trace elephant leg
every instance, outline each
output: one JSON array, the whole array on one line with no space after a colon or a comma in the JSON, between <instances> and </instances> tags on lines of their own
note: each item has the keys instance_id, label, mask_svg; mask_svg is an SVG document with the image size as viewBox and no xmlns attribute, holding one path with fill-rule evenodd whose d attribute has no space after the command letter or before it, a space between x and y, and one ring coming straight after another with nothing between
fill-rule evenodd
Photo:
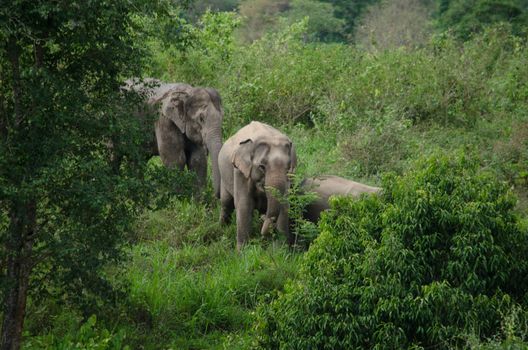
<instances>
[{"instance_id":1,"label":"elephant leg","mask_svg":"<svg viewBox=\"0 0 528 350\"><path fill-rule=\"evenodd\" d=\"M239 252L249 239L249 235L251 228L251 223L254 206L254 200L250 196L248 183L244 176L239 170L235 170L234 181L234 203L236 211L237 235L237 249Z\"/></svg>"},{"instance_id":2,"label":"elephant leg","mask_svg":"<svg viewBox=\"0 0 528 350\"><path fill-rule=\"evenodd\" d=\"M197 178L197 184L199 189L204 188L206 183L207 177L207 157L205 149L202 146L193 144L191 140L186 140L187 145L187 166L190 171L195 171Z\"/></svg>"},{"instance_id":3,"label":"elephant leg","mask_svg":"<svg viewBox=\"0 0 528 350\"><path fill-rule=\"evenodd\" d=\"M156 140L160 157L164 165L171 168L176 167L180 170L184 169L186 162L184 135L174 123L165 117L160 117L155 126Z\"/></svg>"},{"instance_id":4,"label":"elephant leg","mask_svg":"<svg viewBox=\"0 0 528 350\"><path fill-rule=\"evenodd\" d=\"M289 217L288 212L289 206L287 205L282 205L279 215L277 219L277 230L285 234L289 245L293 245L295 242L295 238L293 234L291 232L289 228Z\"/></svg>"},{"instance_id":5,"label":"elephant leg","mask_svg":"<svg viewBox=\"0 0 528 350\"><path fill-rule=\"evenodd\" d=\"M232 195L231 195L223 185L221 185L220 190L220 200L221 204L220 221L221 224L229 224L231 220L231 215L233 211L234 207L234 199Z\"/></svg>"}]
</instances>

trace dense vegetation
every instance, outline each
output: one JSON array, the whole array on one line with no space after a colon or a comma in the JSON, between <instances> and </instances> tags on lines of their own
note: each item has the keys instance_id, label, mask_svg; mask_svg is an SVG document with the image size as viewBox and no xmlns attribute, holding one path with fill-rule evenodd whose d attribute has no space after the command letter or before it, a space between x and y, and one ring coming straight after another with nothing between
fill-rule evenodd
<instances>
[{"instance_id":1,"label":"dense vegetation","mask_svg":"<svg viewBox=\"0 0 528 350\"><path fill-rule=\"evenodd\" d=\"M491 337L497 332L505 315L517 317L522 325L528 316L523 309L527 297L528 265L524 257L528 247L528 235L512 210L516 201L505 184L494 180L492 174L477 174L478 163L457 155L432 157L401 177L387 177L383 182L384 194L380 197L373 196L359 201L344 197L334 201L332 209L323 218L319 226L321 233L303 260L299 279L287 286L283 294L269 306L262 306L261 344L264 348L315 349L442 347L464 347L468 341L460 336L478 330L480 337ZM514 329L508 336L513 338L518 335Z\"/></svg>"},{"instance_id":2,"label":"dense vegetation","mask_svg":"<svg viewBox=\"0 0 528 350\"><path fill-rule=\"evenodd\" d=\"M522 348L528 345L528 260L528 46L526 35L526 6L522 1L476 0L468 12L465 1L423 1L211 0L204 2L183 2L184 8L161 0L155 8L142 3L92 1L83 6L21 1L0 6L0 284L4 306L12 286L7 266L14 256L30 266L23 348L93 349L156 348L198 349L398 347L480 348ZM219 208L210 188L200 196L192 195L193 174L165 170L155 158L146 163L140 146L144 140L142 126L129 117L136 100L126 101L118 93L119 82L135 74L217 88L222 96L225 110L224 139L251 120L266 121L287 133L295 143L299 160L298 175L334 174L385 187L384 195L357 200L339 199L317 227L298 219L302 195L291 194L297 231L306 243L319 234L309 249L287 249L281 236L268 243L257 238L240 254L235 253L235 227L218 225ZM32 242L30 259L26 252L11 254L19 232ZM120 163L107 146L112 139ZM27 215L23 221L12 220L18 215Z\"/></svg>"}]
</instances>

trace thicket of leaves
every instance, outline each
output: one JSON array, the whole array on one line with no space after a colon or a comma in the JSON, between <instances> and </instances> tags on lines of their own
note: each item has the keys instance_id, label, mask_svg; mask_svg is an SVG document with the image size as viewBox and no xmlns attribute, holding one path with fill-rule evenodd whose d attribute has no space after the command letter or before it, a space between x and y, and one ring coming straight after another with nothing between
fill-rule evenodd
<instances>
[{"instance_id":1,"label":"thicket of leaves","mask_svg":"<svg viewBox=\"0 0 528 350\"><path fill-rule=\"evenodd\" d=\"M147 56L136 36L143 30L133 20L140 15L159 14L167 3L161 1L155 8L139 1L92 1L88 3L64 3L40 1L20 1L0 5L0 229L0 301L15 288L18 277L9 275L7 269L9 257L15 257L30 267L31 275L29 293L35 302L50 296L72 304L81 305L86 312L92 312L100 306L101 296L108 301L116 296L103 271L104 267L123 258L123 245L139 212L148 204L155 182L146 171L146 153L143 147L152 131L146 132L134 114L135 101L122 95L119 88L125 77L140 75ZM32 249L22 253L18 250L30 242Z\"/></svg>"},{"instance_id":2,"label":"thicket of leaves","mask_svg":"<svg viewBox=\"0 0 528 350\"><path fill-rule=\"evenodd\" d=\"M452 32L459 38L463 40L467 40L476 34L481 32L490 25L498 23L510 23L512 33L519 35L525 35L528 27L528 9L525 1L517 0L440 0L438 14L438 26L440 30L444 31L448 30Z\"/></svg>"},{"instance_id":3,"label":"thicket of leaves","mask_svg":"<svg viewBox=\"0 0 528 350\"><path fill-rule=\"evenodd\" d=\"M489 174L478 172L478 162L464 156L434 156L420 163L416 169L401 177L389 176L384 180L384 195L367 197L360 200L338 198L332 201L332 209L324 215L319 227L321 232L306 255L302 265L300 279L291 283L275 302L260 308L258 328L260 345L265 348L303 349L368 348L385 349L417 347L440 348L464 346L468 334L476 331L482 339L500 333L501 321L513 312L524 323L526 319L528 264L524 256L528 250L528 233L512 210L516 201L505 184L498 182Z\"/></svg>"},{"instance_id":4,"label":"thicket of leaves","mask_svg":"<svg viewBox=\"0 0 528 350\"><path fill-rule=\"evenodd\" d=\"M216 87L222 95L226 113L225 130L235 130L251 120L258 120L273 124L294 124L301 123L311 126L332 126L338 131L354 132L360 124L379 124L388 115L406 119L412 122L431 121L444 125L471 126L484 119L488 120L509 115L523 115L527 109L528 76L525 41L510 34L508 26L495 26L472 40L462 44L450 35L437 37L420 49L411 51L395 50L371 54L356 48L340 44L307 44L303 39L307 32L308 21L304 20L293 24L276 33L269 34L250 45L236 45L233 36L239 20L232 14L208 14L201 21L205 35L198 35L195 42L183 53L173 55L170 51L159 51L156 55L156 66L167 68L161 76L167 81L184 81L198 85ZM219 42L227 43L219 48Z\"/></svg>"}]
</instances>

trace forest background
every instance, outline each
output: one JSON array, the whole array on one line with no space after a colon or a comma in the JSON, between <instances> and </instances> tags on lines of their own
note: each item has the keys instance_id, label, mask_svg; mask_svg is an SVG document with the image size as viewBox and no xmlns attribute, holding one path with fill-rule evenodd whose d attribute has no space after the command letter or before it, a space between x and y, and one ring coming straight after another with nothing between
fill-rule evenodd
<instances>
[{"instance_id":1,"label":"forest background","mask_svg":"<svg viewBox=\"0 0 528 350\"><path fill-rule=\"evenodd\" d=\"M182 349L433 348L518 349L528 346L528 55L528 2L519 0L406 0L380 1L258 0L59 2L17 0L0 6L0 272L2 336L1 349ZM317 226L302 220L300 213L309 196L294 187L289 197L299 247L288 250L279 234L269 243L256 236L240 255L235 251L235 227L218 225L219 207L210 187L201 196L193 192L193 174L164 169L156 158L147 161L141 147L147 134L132 114L138 99L119 95L119 84L130 76L155 77L165 81L215 87L224 99L224 140L252 119L270 123L290 136L298 151L297 178L329 173L385 188L382 197L336 200ZM107 140L119 140L120 165L110 158Z\"/></svg>"}]
</instances>

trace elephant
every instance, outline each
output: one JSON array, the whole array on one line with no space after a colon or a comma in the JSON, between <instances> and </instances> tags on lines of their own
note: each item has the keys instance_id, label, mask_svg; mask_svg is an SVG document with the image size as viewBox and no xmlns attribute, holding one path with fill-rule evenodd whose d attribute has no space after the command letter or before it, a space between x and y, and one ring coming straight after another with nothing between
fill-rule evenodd
<instances>
[{"instance_id":1,"label":"elephant","mask_svg":"<svg viewBox=\"0 0 528 350\"><path fill-rule=\"evenodd\" d=\"M297 164L296 152L291 140L285 135L276 129L264 123L254 121L242 128L225 142L220 151L218 160L221 180L220 197L221 206L220 221L223 224L229 223L232 211L236 210L237 240L237 250L240 251L247 241L249 236L253 211L256 208L261 214L265 214L261 234L266 235L271 227L276 224L278 230L286 235L289 244L293 244L293 237L289 234L288 204L277 198L285 195L290 185L288 174L294 172Z\"/></svg>"},{"instance_id":2,"label":"elephant","mask_svg":"<svg viewBox=\"0 0 528 350\"><path fill-rule=\"evenodd\" d=\"M213 88L194 87L184 83L164 83L156 79L148 78L140 81L134 79L126 81L123 90L132 90L138 92L146 102L146 109L138 114L156 113L157 117L154 126L155 136L152 155L159 155L164 165L168 167L176 167L182 171L187 165L187 169L196 171L199 187L203 187L206 181L207 171L207 152L211 157L214 192L218 199L220 195L220 175L218 165L218 156L222 143L222 130L223 110L222 103L219 93Z\"/></svg>"},{"instance_id":3,"label":"elephant","mask_svg":"<svg viewBox=\"0 0 528 350\"><path fill-rule=\"evenodd\" d=\"M370 186L353 181L340 177L332 175L322 175L304 179L301 183L301 189L305 192L313 192L319 197L307 205L303 214L304 219L305 219L316 224L320 216L321 212L330 208L329 199L332 195L337 195L357 197L365 193L380 193L382 188Z\"/></svg>"}]
</instances>

